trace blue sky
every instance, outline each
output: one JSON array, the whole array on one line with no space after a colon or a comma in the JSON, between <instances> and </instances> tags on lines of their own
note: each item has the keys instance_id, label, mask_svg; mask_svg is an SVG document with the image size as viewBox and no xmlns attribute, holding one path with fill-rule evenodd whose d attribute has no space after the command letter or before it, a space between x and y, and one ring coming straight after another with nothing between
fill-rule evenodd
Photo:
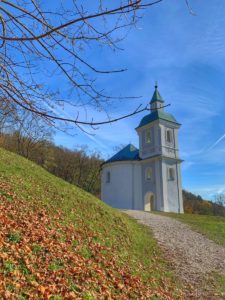
<instances>
[{"instance_id":1,"label":"blue sky","mask_svg":"<svg viewBox=\"0 0 225 300\"><path fill-rule=\"evenodd\" d=\"M207 198L212 199L215 194L225 192L225 84L225 2L220 0L189 0L196 16L190 15L183 0L166 0L161 3L145 11L142 19L136 27L132 29L127 37L120 45L124 50L117 52L96 48L92 48L88 55L92 62L97 66L120 67L127 67L128 71L121 74L101 77L97 79L105 89L114 94L142 96L141 99L115 101L108 110L111 117L122 115L129 112L141 103L145 106L149 101L154 90L154 81L158 81L160 92L166 102L172 105L166 109L182 124L179 137L180 151L181 158L185 160L182 166L182 173L183 187L188 190ZM114 154L117 145L132 143L138 147L138 138L134 129L146 112L116 123L103 126L93 131L89 129L90 135L77 130L74 131L74 136L67 135L61 132L56 132L55 143L71 148L75 148L85 144L89 145L90 149L98 151L105 159ZM97 120L102 120L106 116L89 108L89 114ZM65 115L71 116L71 112L64 111Z\"/></svg>"}]
</instances>

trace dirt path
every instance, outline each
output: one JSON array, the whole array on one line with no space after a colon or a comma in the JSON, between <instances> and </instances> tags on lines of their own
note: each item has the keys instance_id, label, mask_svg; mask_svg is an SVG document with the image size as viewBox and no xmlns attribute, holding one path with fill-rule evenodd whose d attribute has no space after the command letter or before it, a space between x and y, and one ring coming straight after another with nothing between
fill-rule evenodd
<instances>
[{"instance_id":1,"label":"dirt path","mask_svg":"<svg viewBox=\"0 0 225 300\"><path fill-rule=\"evenodd\" d=\"M152 229L154 235L162 249L166 258L170 263L175 272L184 284L184 291L186 299L225 299L225 297L215 295L212 291L212 287L206 280L209 273L214 272L225 274L225 247L220 246L198 233L192 230L189 226L169 217L163 216L141 211L126 210L125 213L138 220L138 222L148 226Z\"/></svg>"}]
</instances>

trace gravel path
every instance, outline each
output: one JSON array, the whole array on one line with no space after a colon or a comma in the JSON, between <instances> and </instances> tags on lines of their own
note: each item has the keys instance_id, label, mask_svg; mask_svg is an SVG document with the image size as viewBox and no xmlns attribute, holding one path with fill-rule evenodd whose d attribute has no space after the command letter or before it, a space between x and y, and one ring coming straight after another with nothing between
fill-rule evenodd
<instances>
[{"instance_id":1,"label":"gravel path","mask_svg":"<svg viewBox=\"0 0 225 300\"><path fill-rule=\"evenodd\" d=\"M186 299L225 299L225 297L215 295L211 290L210 284L207 284L206 279L209 273L214 271L225 275L225 247L220 246L198 233L194 231L187 225L169 217L163 216L141 211L126 210L125 213L138 220L138 222L148 226L152 229L154 235L162 249L166 257L173 267L175 272L181 279L185 286L184 290Z\"/></svg>"}]
</instances>

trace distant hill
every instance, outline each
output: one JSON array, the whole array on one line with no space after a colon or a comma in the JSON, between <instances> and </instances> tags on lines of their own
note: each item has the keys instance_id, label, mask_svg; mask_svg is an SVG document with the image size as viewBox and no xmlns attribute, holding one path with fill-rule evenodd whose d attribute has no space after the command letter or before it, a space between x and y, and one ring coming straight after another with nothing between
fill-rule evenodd
<instances>
[{"instance_id":1,"label":"distant hill","mask_svg":"<svg viewBox=\"0 0 225 300\"><path fill-rule=\"evenodd\" d=\"M179 299L179 291L172 274L163 260L158 247L150 232L145 228L118 211L111 208L87 192L54 176L35 164L13 153L0 149L0 292L0 299L50 299L54 300L67 299Z\"/></svg>"}]
</instances>

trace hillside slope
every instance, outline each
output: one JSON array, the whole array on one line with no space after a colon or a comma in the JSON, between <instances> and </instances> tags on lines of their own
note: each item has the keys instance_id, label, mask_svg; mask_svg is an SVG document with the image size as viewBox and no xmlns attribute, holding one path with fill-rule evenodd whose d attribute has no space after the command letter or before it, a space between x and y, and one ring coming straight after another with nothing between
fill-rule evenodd
<instances>
[{"instance_id":1,"label":"hillside slope","mask_svg":"<svg viewBox=\"0 0 225 300\"><path fill-rule=\"evenodd\" d=\"M123 214L109 207L96 198L80 189L57 178L31 162L4 150L0 149L0 290L0 298L9 299L127 299L180 299L181 297L172 275L168 270L168 266L164 263L156 243L147 230Z\"/></svg>"}]
</instances>

